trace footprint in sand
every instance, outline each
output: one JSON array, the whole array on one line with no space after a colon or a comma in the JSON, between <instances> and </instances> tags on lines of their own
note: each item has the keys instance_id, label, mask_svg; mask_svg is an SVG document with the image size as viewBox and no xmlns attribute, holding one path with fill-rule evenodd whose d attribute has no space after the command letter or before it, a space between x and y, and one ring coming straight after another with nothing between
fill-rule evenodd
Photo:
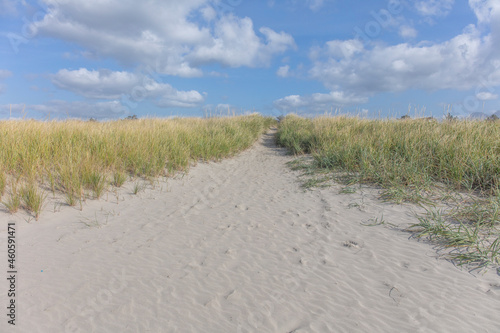
<instances>
[{"instance_id":1,"label":"footprint in sand","mask_svg":"<svg viewBox=\"0 0 500 333\"><path fill-rule=\"evenodd\" d=\"M359 246L357 242L351 240L343 242L343 246L345 247L352 248L359 248Z\"/></svg>"},{"instance_id":2,"label":"footprint in sand","mask_svg":"<svg viewBox=\"0 0 500 333\"><path fill-rule=\"evenodd\" d=\"M356 241L350 240L346 241L345 241L341 244L345 247L353 250L357 250L354 252L357 253L361 251L363 247L363 245Z\"/></svg>"}]
</instances>

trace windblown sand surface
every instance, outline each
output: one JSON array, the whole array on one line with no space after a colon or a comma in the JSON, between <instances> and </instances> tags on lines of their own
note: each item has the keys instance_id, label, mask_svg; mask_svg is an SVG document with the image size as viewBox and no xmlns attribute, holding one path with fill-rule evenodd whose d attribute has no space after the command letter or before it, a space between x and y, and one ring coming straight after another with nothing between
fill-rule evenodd
<instances>
[{"instance_id":1,"label":"windblown sand surface","mask_svg":"<svg viewBox=\"0 0 500 333\"><path fill-rule=\"evenodd\" d=\"M293 159L274 146L272 134L268 134L251 149L221 163L199 164L191 169L188 175L169 180L135 195L125 188L117 199L114 194L85 204L83 211L67 206L54 207L49 203L38 222L26 223L26 214L11 216L0 211L2 267L7 272L6 243L6 221L17 221L18 265L17 325L14 330L7 325L7 317L3 313L0 332L351 332L500 332L500 279L493 271L477 277L437 257L429 244L408 239L410 234L387 227L389 223L404 226L417 221L411 212L411 206L392 205L376 199L376 191L367 189L351 194L339 194L338 188L303 190L297 180L297 173L289 170L285 163ZM0 294L1 306L6 314L8 282L2 279ZM362 225L382 215L387 224L373 227Z\"/></svg>"}]
</instances>

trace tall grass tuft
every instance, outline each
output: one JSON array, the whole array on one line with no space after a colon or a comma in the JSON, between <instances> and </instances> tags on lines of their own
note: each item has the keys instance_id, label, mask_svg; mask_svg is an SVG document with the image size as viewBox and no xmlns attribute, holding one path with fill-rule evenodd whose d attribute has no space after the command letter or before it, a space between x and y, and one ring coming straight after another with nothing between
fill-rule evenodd
<instances>
[{"instance_id":1,"label":"tall grass tuft","mask_svg":"<svg viewBox=\"0 0 500 333\"><path fill-rule=\"evenodd\" d=\"M145 189L145 186L139 181L141 180L137 180L134 184L132 192L136 195L140 192Z\"/></svg>"},{"instance_id":2,"label":"tall grass tuft","mask_svg":"<svg viewBox=\"0 0 500 333\"><path fill-rule=\"evenodd\" d=\"M87 170L83 175L83 184L87 189L91 190L95 198L99 199L105 191L107 184L106 178L105 174L97 170Z\"/></svg>"},{"instance_id":3,"label":"tall grass tuft","mask_svg":"<svg viewBox=\"0 0 500 333\"><path fill-rule=\"evenodd\" d=\"M9 213L13 214L17 212L21 204L21 196L17 189L17 184L13 182L11 186L10 194L8 200L2 203L6 206L6 207L9 212Z\"/></svg>"},{"instance_id":4,"label":"tall grass tuft","mask_svg":"<svg viewBox=\"0 0 500 333\"><path fill-rule=\"evenodd\" d=\"M122 172L114 172L113 174L113 178L112 185L116 187L120 187L126 182L127 178L127 177L126 173Z\"/></svg>"},{"instance_id":5,"label":"tall grass tuft","mask_svg":"<svg viewBox=\"0 0 500 333\"><path fill-rule=\"evenodd\" d=\"M79 170L75 166L69 165L62 165L64 166L59 166L58 177L59 188L64 195L66 199L66 203L70 206L75 206L77 202L81 199L83 191L83 176Z\"/></svg>"},{"instance_id":6,"label":"tall grass tuft","mask_svg":"<svg viewBox=\"0 0 500 333\"><path fill-rule=\"evenodd\" d=\"M39 188L35 183L31 183L24 186L21 190L21 196L24 208L28 211L33 213L35 216L35 218L37 221L43 206L46 196Z\"/></svg>"}]
</instances>

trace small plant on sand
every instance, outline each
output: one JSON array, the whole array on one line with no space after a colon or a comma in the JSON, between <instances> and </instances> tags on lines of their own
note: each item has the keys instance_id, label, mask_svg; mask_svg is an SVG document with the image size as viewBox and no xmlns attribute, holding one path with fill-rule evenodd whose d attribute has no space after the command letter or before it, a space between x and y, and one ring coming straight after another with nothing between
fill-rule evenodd
<instances>
[{"instance_id":1,"label":"small plant on sand","mask_svg":"<svg viewBox=\"0 0 500 333\"><path fill-rule=\"evenodd\" d=\"M383 225L387 224L393 227L395 227L395 225L390 223L388 223L384 220L383 213L382 215L379 219L379 217L375 217L368 220L368 221L360 223L364 226L376 226Z\"/></svg>"},{"instance_id":2,"label":"small plant on sand","mask_svg":"<svg viewBox=\"0 0 500 333\"><path fill-rule=\"evenodd\" d=\"M144 190L144 186L139 180L134 183L133 192L133 194L137 195L137 194L143 190Z\"/></svg>"},{"instance_id":3,"label":"small plant on sand","mask_svg":"<svg viewBox=\"0 0 500 333\"><path fill-rule=\"evenodd\" d=\"M439 210L428 210L426 215L418 217L419 223L410 226L408 230L414 232L413 236L419 238L425 238L434 243L439 245L443 249L450 249L446 255L449 258L454 260L460 265L468 265L473 266L477 269L486 268L491 265L500 265L500 238L496 235L489 235L484 233L484 228L485 222L481 219L469 224L460 223L456 224L448 222L443 211Z\"/></svg>"},{"instance_id":4,"label":"small plant on sand","mask_svg":"<svg viewBox=\"0 0 500 333\"><path fill-rule=\"evenodd\" d=\"M38 220L39 215L43 207L46 196L38 187L35 183L31 183L24 186L21 191L21 196L23 203L24 208L28 211L33 213L35 215L35 219Z\"/></svg>"},{"instance_id":5,"label":"small plant on sand","mask_svg":"<svg viewBox=\"0 0 500 333\"><path fill-rule=\"evenodd\" d=\"M100 223L97 217L97 215L96 213L93 219L85 218L80 222L83 224L87 227L90 228L100 228L108 223L108 217L110 216L106 216L106 220L104 223Z\"/></svg>"},{"instance_id":6,"label":"small plant on sand","mask_svg":"<svg viewBox=\"0 0 500 333\"><path fill-rule=\"evenodd\" d=\"M20 206L21 202L21 198L20 194L17 189L17 185L13 183L11 187L11 189L9 197L6 202L3 202L9 212L9 213L13 214L17 212Z\"/></svg>"},{"instance_id":7,"label":"small plant on sand","mask_svg":"<svg viewBox=\"0 0 500 333\"><path fill-rule=\"evenodd\" d=\"M339 193L344 194L351 194L356 193L356 188L351 186L346 186L342 188L339 192Z\"/></svg>"},{"instance_id":8,"label":"small plant on sand","mask_svg":"<svg viewBox=\"0 0 500 333\"><path fill-rule=\"evenodd\" d=\"M451 213L451 217L465 224L469 224L481 221L482 226L492 228L500 225L500 196L498 195L488 199L481 198L472 200L472 202L465 204L459 204Z\"/></svg>"},{"instance_id":9,"label":"small plant on sand","mask_svg":"<svg viewBox=\"0 0 500 333\"><path fill-rule=\"evenodd\" d=\"M81 198L83 191L82 177L73 165L63 165L58 172L58 186L61 191L64 195L66 203L70 206L75 206Z\"/></svg>"},{"instance_id":10,"label":"small plant on sand","mask_svg":"<svg viewBox=\"0 0 500 333\"><path fill-rule=\"evenodd\" d=\"M125 183L127 179L127 174L124 172L120 172L118 171L113 173L113 178L112 185L116 187L120 187Z\"/></svg>"},{"instance_id":11,"label":"small plant on sand","mask_svg":"<svg viewBox=\"0 0 500 333\"><path fill-rule=\"evenodd\" d=\"M95 198L99 199L102 195L103 193L106 188L106 177L104 174L94 170L93 170L84 176L84 184L87 189L91 190Z\"/></svg>"},{"instance_id":12,"label":"small plant on sand","mask_svg":"<svg viewBox=\"0 0 500 333\"><path fill-rule=\"evenodd\" d=\"M69 192L65 192L65 199L66 203L70 206L75 206L78 201L79 196L74 192L72 191L67 191Z\"/></svg>"}]
</instances>

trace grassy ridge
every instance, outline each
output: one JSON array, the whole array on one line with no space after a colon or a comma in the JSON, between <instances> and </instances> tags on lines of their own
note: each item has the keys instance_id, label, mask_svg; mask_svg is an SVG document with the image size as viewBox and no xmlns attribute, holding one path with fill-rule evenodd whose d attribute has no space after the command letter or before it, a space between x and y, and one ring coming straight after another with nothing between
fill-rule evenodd
<instances>
[{"instance_id":1,"label":"grassy ridge","mask_svg":"<svg viewBox=\"0 0 500 333\"><path fill-rule=\"evenodd\" d=\"M362 182L380 185L384 188L384 197L397 202L410 201L427 205L427 214L419 217L419 222L410 228L416 236L429 239L446 249L447 255L461 264L473 264L481 268L492 264L500 266L500 148L500 121L446 121L442 122L421 120L370 120L342 117L325 117L306 119L291 115L281 120L276 143L288 148L294 154L310 153L313 158L312 166L298 163L299 167L311 169L313 174L334 171L333 175L311 180L310 185L333 178L351 182ZM435 200L445 200L453 207L450 211L437 210L432 206ZM447 193L436 197L433 192L439 188ZM469 192L465 197L460 192Z\"/></svg>"},{"instance_id":2,"label":"grassy ridge","mask_svg":"<svg viewBox=\"0 0 500 333\"><path fill-rule=\"evenodd\" d=\"M167 120L156 119L125 120L106 122L62 121L41 122L37 121L0 121L0 189L2 193L8 191L12 195L4 202L11 212L20 207L30 210L29 206L40 206L26 201L43 194L37 192L35 185L46 184L55 192L64 193L68 204L73 205L91 192L94 197L100 197L110 183L119 187L129 176L156 177L187 169L191 161L219 159L229 156L246 148L253 144L262 132L269 127L273 120L256 115L238 117L205 119L183 118ZM10 210L11 202L14 207Z\"/></svg>"},{"instance_id":3,"label":"grassy ridge","mask_svg":"<svg viewBox=\"0 0 500 333\"><path fill-rule=\"evenodd\" d=\"M470 122L460 121L444 122L413 120L396 121L386 120L369 120L343 117L306 119L295 116L288 116L281 122L277 140L280 145L290 148L293 153L312 153L318 167L355 173L359 180L375 183L388 187L406 186L427 187L437 181L457 189L478 190L494 194L500 187L500 122Z\"/></svg>"}]
</instances>

